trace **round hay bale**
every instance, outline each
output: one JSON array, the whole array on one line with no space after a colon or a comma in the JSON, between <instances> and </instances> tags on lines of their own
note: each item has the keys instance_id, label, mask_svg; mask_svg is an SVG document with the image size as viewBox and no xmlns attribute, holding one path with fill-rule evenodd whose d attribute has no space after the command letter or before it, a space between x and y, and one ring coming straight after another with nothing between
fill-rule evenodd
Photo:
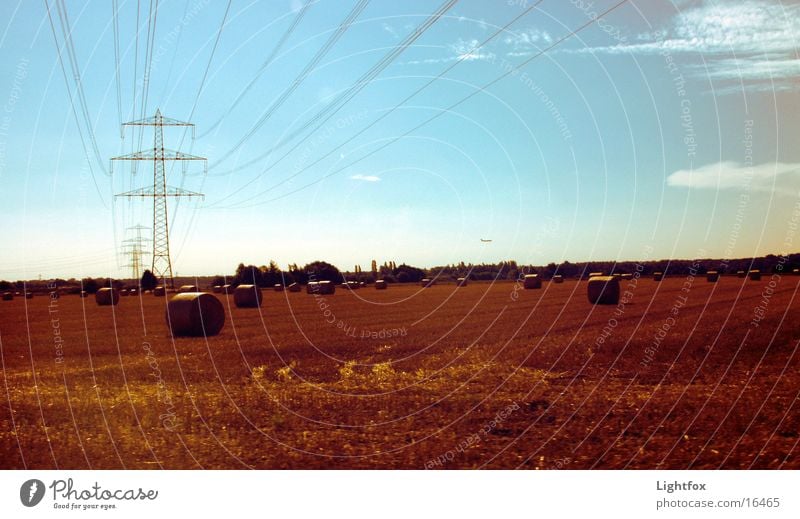
<instances>
[{"instance_id":1,"label":"round hay bale","mask_svg":"<svg viewBox=\"0 0 800 519\"><path fill-rule=\"evenodd\" d=\"M795 268L795 269L792 270L792 274L796 275L800 275L800 269Z\"/></svg>"},{"instance_id":2,"label":"round hay bale","mask_svg":"<svg viewBox=\"0 0 800 519\"><path fill-rule=\"evenodd\" d=\"M633 278L633 274L628 273L625 273L621 274L621 279L624 280L632 280Z\"/></svg>"},{"instance_id":3,"label":"round hay bale","mask_svg":"<svg viewBox=\"0 0 800 519\"><path fill-rule=\"evenodd\" d=\"M421 286L425 288L431 287L436 284L435 279L427 278L423 278L420 282Z\"/></svg>"},{"instance_id":4,"label":"round hay bale","mask_svg":"<svg viewBox=\"0 0 800 519\"><path fill-rule=\"evenodd\" d=\"M183 285L178 289L178 293L189 293L196 292L198 291L196 286L194 285Z\"/></svg>"},{"instance_id":5,"label":"round hay bale","mask_svg":"<svg viewBox=\"0 0 800 519\"><path fill-rule=\"evenodd\" d=\"M717 282L719 279L719 273L716 271L708 271L706 275L707 281L708 282Z\"/></svg>"},{"instance_id":6,"label":"round hay bale","mask_svg":"<svg viewBox=\"0 0 800 519\"><path fill-rule=\"evenodd\" d=\"M129 293L128 289L123 289L125 288L121 289L119 293L120 293L121 296L128 296L129 294Z\"/></svg>"},{"instance_id":7,"label":"round hay bale","mask_svg":"<svg viewBox=\"0 0 800 519\"><path fill-rule=\"evenodd\" d=\"M309 281L306 286L306 293L309 294L317 293L319 289L319 282Z\"/></svg>"},{"instance_id":8,"label":"round hay bale","mask_svg":"<svg viewBox=\"0 0 800 519\"><path fill-rule=\"evenodd\" d=\"M464 277L461 277L457 279L457 287L460 287L467 286L468 282L468 278Z\"/></svg>"},{"instance_id":9,"label":"round hay bale","mask_svg":"<svg viewBox=\"0 0 800 519\"><path fill-rule=\"evenodd\" d=\"M319 293L325 295L331 295L335 293L336 285L330 281L320 281L318 283Z\"/></svg>"},{"instance_id":10,"label":"round hay bale","mask_svg":"<svg viewBox=\"0 0 800 519\"><path fill-rule=\"evenodd\" d=\"M749 279L753 281L757 281L761 280L761 274L760 270L751 270L749 273Z\"/></svg>"},{"instance_id":11,"label":"round hay bale","mask_svg":"<svg viewBox=\"0 0 800 519\"><path fill-rule=\"evenodd\" d=\"M281 284L274 284L273 289L273 290L277 292L281 292L284 290L284 286Z\"/></svg>"},{"instance_id":12,"label":"round hay bale","mask_svg":"<svg viewBox=\"0 0 800 519\"><path fill-rule=\"evenodd\" d=\"M587 293L590 303L595 304L618 304L620 292L619 279L612 276L595 276L589 279L587 287Z\"/></svg>"},{"instance_id":13,"label":"round hay bale","mask_svg":"<svg viewBox=\"0 0 800 519\"><path fill-rule=\"evenodd\" d=\"M256 308L261 306L262 300L262 293L260 288L256 285L239 285L234 291L234 303L236 307L243 308Z\"/></svg>"},{"instance_id":14,"label":"round hay bale","mask_svg":"<svg viewBox=\"0 0 800 519\"><path fill-rule=\"evenodd\" d=\"M552 282L556 284L560 284L563 283L564 280L562 275L554 275L551 280Z\"/></svg>"},{"instance_id":15,"label":"round hay bale","mask_svg":"<svg viewBox=\"0 0 800 519\"><path fill-rule=\"evenodd\" d=\"M288 286L288 291L291 292L300 292L302 288L300 284L294 282Z\"/></svg>"},{"instance_id":16,"label":"round hay bale","mask_svg":"<svg viewBox=\"0 0 800 519\"><path fill-rule=\"evenodd\" d=\"M654 272L653 275L653 280L657 282L659 282L663 280L663 272Z\"/></svg>"},{"instance_id":17,"label":"round hay bale","mask_svg":"<svg viewBox=\"0 0 800 519\"><path fill-rule=\"evenodd\" d=\"M225 311L221 302L211 294L199 292L186 292L177 294L168 301L165 316L168 327L174 337L183 336L191 336L196 337L203 336L207 337L217 335L223 327L225 322Z\"/></svg>"},{"instance_id":18,"label":"round hay bale","mask_svg":"<svg viewBox=\"0 0 800 519\"><path fill-rule=\"evenodd\" d=\"M218 285L216 285L212 287L213 294L214 293L218 293L216 294L222 293L222 286Z\"/></svg>"},{"instance_id":19,"label":"round hay bale","mask_svg":"<svg viewBox=\"0 0 800 519\"><path fill-rule=\"evenodd\" d=\"M355 290L360 288L362 286L356 281L348 281L347 284L347 286L351 289Z\"/></svg>"},{"instance_id":20,"label":"round hay bale","mask_svg":"<svg viewBox=\"0 0 800 519\"><path fill-rule=\"evenodd\" d=\"M166 295L166 291L164 287L162 286L156 286L153 291L153 295L159 297L163 297Z\"/></svg>"},{"instance_id":21,"label":"round hay bale","mask_svg":"<svg viewBox=\"0 0 800 519\"><path fill-rule=\"evenodd\" d=\"M592 272L588 274L589 279L590 278L593 277L602 276L604 275L603 272Z\"/></svg>"},{"instance_id":22,"label":"round hay bale","mask_svg":"<svg viewBox=\"0 0 800 519\"><path fill-rule=\"evenodd\" d=\"M388 288L388 285L385 280L381 279L382 280L376 280L375 283L375 289L378 290L384 290Z\"/></svg>"},{"instance_id":23,"label":"round hay bale","mask_svg":"<svg viewBox=\"0 0 800 519\"><path fill-rule=\"evenodd\" d=\"M119 291L113 288L100 288L95 294L95 298L97 305L102 306L112 306L118 304L120 295L119 296Z\"/></svg>"},{"instance_id":24,"label":"round hay bale","mask_svg":"<svg viewBox=\"0 0 800 519\"><path fill-rule=\"evenodd\" d=\"M28 299L32 299L34 295L34 293L29 291L26 291L25 294L25 298Z\"/></svg>"},{"instance_id":25,"label":"round hay bale","mask_svg":"<svg viewBox=\"0 0 800 519\"><path fill-rule=\"evenodd\" d=\"M3 292L2 296L2 300L5 301L9 301L13 300L14 296L15 295L11 292Z\"/></svg>"},{"instance_id":26,"label":"round hay bale","mask_svg":"<svg viewBox=\"0 0 800 519\"><path fill-rule=\"evenodd\" d=\"M541 278L536 274L529 274L524 276L523 281L523 287L526 289L538 289L542 286L541 282Z\"/></svg>"},{"instance_id":27,"label":"round hay bale","mask_svg":"<svg viewBox=\"0 0 800 519\"><path fill-rule=\"evenodd\" d=\"M737 277L740 278L744 278L746 277L746 273L744 271L740 270L741 271L737 271Z\"/></svg>"},{"instance_id":28,"label":"round hay bale","mask_svg":"<svg viewBox=\"0 0 800 519\"><path fill-rule=\"evenodd\" d=\"M89 296L88 292L84 291L81 291L79 295L80 295L81 298L85 298Z\"/></svg>"},{"instance_id":29,"label":"round hay bale","mask_svg":"<svg viewBox=\"0 0 800 519\"><path fill-rule=\"evenodd\" d=\"M129 294L129 295L134 296L139 294L138 290L136 288L132 288L128 290Z\"/></svg>"},{"instance_id":30,"label":"round hay bale","mask_svg":"<svg viewBox=\"0 0 800 519\"><path fill-rule=\"evenodd\" d=\"M222 293L226 294L226 295L231 293L233 290L230 284L226 284L222 286Z\"/></svg>"}]
</instances>

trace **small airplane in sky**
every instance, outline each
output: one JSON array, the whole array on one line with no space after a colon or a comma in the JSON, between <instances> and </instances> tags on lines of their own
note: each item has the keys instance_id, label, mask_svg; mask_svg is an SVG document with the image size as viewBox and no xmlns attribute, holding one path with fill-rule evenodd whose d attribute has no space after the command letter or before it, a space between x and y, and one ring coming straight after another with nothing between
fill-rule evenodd
<instances>
[{"instance_id":1,"label":"small airplane in sky","mask_svg":"<svg viewBox=\"0 0 800 519\"><path fill-rule=\"evenodd\" d=\"M484 243L488 243L494 241L491 239L485 239L481 238L480 241Z\"/></svg>"}]
</instances>

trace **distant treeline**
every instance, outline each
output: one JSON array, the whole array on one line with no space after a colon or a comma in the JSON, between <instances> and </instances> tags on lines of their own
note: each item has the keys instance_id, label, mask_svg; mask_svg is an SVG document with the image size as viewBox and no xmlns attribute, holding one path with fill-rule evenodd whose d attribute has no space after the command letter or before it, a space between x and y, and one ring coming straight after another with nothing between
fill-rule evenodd
<instances>
[{"instance_id":1,"label":"distant treeline","mask_svg":"<svg viewBox=\"0 0 800 519\"><path fill-rule=\"evenodd\" d=\"M463 277L476 281L505 280L515 280L527 274L538 274L547 279L558 273L566 278L586 278L589 273L602 272L606 274L638 272L643 275L661 272L668 276L681 276L689 274L694 265L699 265L695 274L703 274L710 270L726 274L757 269L764 273L782 272L787 274L800 267L800 252L785 256L769 255L762 257L727 260L716 259L632 261L606 261L550 263L544 266L522 265L513 260L496 263L469 264L463 263L425 268L389 262L379 265L374 260L367 271L356 265L351 271L344 271L325 261L315 261L300 267L293 263L284 271L274 261L262 266L239 264L232 276L219 275L211 278L209 286L224 285L255 284L262 287L270 287L276 284L288 285L292 283L306 284L310 281L328 280L333 282L354 281L372 283L377 279L383 279L390 283L409 283L418 282L424 278L434 278L443 282ZM47 291L53 283L65 290L95 292L100 288L110 286L121 288L137 284L108 278L86 278L81 280L71 279L60 279L44 281L0 281L0 290L22 290L27 285L29 291ZM156 283L155 277L147 270L138 284L144 289L151 289Z\"/></svg>"},{"instance_id":2,"label":"distant treeline","mask_svg":"<svg viewBox=\"0 0 800 519\"><path fill-rule=\"evenodd\" d=\"M442 282L464 277L474 281L515 280L526 274L538 274L547 279L558 273L566 278L586 278L589 273L602 272L606 274L638 272L643 275L661 272L668 276L688 275L693 267L699 264L694 274L705 274L709 269L723 274L741 271L758 270L765 273L780 272L789 272L800 267L800 252L785 257L773 255L755 258L745 258L730 260L715 259L681 260L625 261L621 262L609 261L550 263L544 266L522 265L513 260L496 263L468 264L464 263L424 268L390 262L378 265L373 261L370 270L363 270L358 265L348 272L324 261L316 261L301 267L293 263L286 271L280 269L274 261L267 266L260 266L239 264L233 277L216 276L212 281L212 285L236 284L255 284L264 287L280 284L287 285L295 282L304 284L311 280L329 280L334 282L353 281L373 282L377 279L383 279L390 283L418 282L424 278L436 278Z\"/></svg>"}]
</instances>

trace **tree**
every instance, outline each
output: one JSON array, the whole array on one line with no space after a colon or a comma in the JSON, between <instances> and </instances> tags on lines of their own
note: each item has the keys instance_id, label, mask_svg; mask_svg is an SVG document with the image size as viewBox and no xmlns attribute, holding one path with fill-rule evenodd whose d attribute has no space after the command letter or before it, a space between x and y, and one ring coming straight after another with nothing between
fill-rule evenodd
<instances>
[{"instance_id":1,"label":"tree","mask_svg":"<svg viewBox=\"0 0 800 519\"><path fill-rule=\"evenodd\" d=\"M425 272L417 267L410 266L405 264L402 264L395 268L392 272L397 281L402 283L407 282L418 282L425 277Z\"/></svg>"},{"instance_id":2,"label":"tree","mask_svg":"<svg viewBox=\"0 0 800 519\"><path fill-rule=\"evenodd\" d=\"M140 283L141 290L145 291L149 291L154 289L158 284L158 280L156 276L149 270L145 270L141 278Z\"/></svg>"},{"instance_id":3,"label":"tree","mask_svg":"<svg viewBox=\"0 0 800 519\"><path fill-rule=\"evenodd\" d=\"M97 292L100 287L99 283L95 279L91 278L86 278L81 281L82 290L88 293L93 294Z\"/></svg>"},{"instance_id":4,"label":"tree","mask_svg":"<svg viewBox=\"0 0 800 519\"><path fill-rule=\"evenodd\" d=\"M321 281L325 280L337 283L343 280L342 276L338 268L324 261L315 261L304 266L303 270L307 274L309 281Z\"/></svg>"},{"instance_id":5,"label":"tree","mask_svg":"<svg viewBox=\"0 0 800 519\"><path fill-rule=\"evenodd\" d=\"M254 265L245 266L241 262L236 271L234 282L236 285L243 284L254 284L259 286L263 286L263 274L261 270Z\"/></svg>"}]
</instances>

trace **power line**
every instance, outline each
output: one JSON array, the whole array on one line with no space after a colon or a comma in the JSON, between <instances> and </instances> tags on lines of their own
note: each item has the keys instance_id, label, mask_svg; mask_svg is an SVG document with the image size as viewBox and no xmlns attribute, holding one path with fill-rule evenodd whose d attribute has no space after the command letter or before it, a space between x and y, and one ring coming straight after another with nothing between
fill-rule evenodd
<instances>
[{"instance_id":1,"label":"power line","mask_svg":"<svg viewBox=\"0 0 800 519\"><path fill-rule=\"evenodd\" d=\"M188 120L191 121L201 95L205 87L205 83L215 54L221 37L222 31L225 25L231 6L232 0L228 0L228 2L222 20L218 29L215 41L205 70L194 102Z\"/></svg>"},{"instance_id":2,"label":"power line","mask_svg":"<svg viewBox=\"0 0 800 519\"><path fill-rule=\"evenodd\" d=\"M150 74L152 66L152 60L155 43L155 34L158 10L158 0L150 0L148 16L147 34L144 63L144 69L142 91L142 99L140 109L140 119L144 119L147 109L147 103L149 92ZM139 133L138 148L141 149L144 132L144 128L142 126Z\"/></svg>"},{"instance_id":3,"label":"power line","mask_svg":"<svg viewBox=\"0 0 800 519\"><path fill-rule=\"evenodd\" d=\"M187 121L191 122L199 100L205 87L205 83L223 31L228 17L232 1L229 0L219 26L209 59L195 98L190 114ZM172 215L173 221L177 216L182 198L178 198ZM177 149L181 150L186 134L184 130L179 143ZM181 178L180 188L183 189L185 182L185 173ZM194 221L194 212L190 221ZM193 137L194 139L194 126L192 126ZM173 171L170 168L170 173Z\"/></svg>"},{"instance_id":4,"label":"power line","mask_svg":"<svg viewBox=\"0 0 800 519\"><path fill-rule=\"evenodd\" d=\"M249 91L276 57L278 53L304 17L308 9L314 0L307 0L300 9L290 25L279 40L268 57L261 66L254 77L237 97L225 113L214 123L210 127L207 131L197 137L203 138L212 132L233 110Z\"/></svg>"},{"instance_id":5,"label":"power line","mask_svg":"<svg viewBox=\"0 0 800 519\"><path fill-rule=\"evenodd\" d=\"M431 15L402 41L365 73L352 85L338 94L336 98L310 118L300 127L296 129L288 136L280 140L280 142L256 157L238 166L239 170L253 165L290 142L323 117L326 118L307 134L307 136L312 134L320 128L337 113L362 90L367 86L403 52L410 46L448 11L453 7L458 0L450 0L441 5L438 10ZM239 192L260 177L302 145L304 141L300 141L261 173L234 192L222 199L224 200ZM218 174L221 175L231 173L233 170Z\"/></svg>"},{"instance_id":6,"label":"power line","mask_svg":"<svg viewBox=\"0 0 800 519\"><path fill-rule=\"evenodd\" d=\"M121 126L123 122L122 109L122 97L121 92L120 69L119 35L119 12L118 0L113 0L112 3L113 21L114 43L115 71L117 106L119 123Z\"/></svg>"},{"instance_id":7,"label":"power line","mask_svg":"<svg viewBox=\"0 0 800 519\"><path fill-rule=\"evenodd\" d=\"M254 207L284 198L314 185L353 166L383 150L392 144L404 138L432 122L498 82L512 74L555 47L626 3L629 0L622 0L613 6L556 41L496 78L444 109L399 136L390 139L384 144L354 161L294 190L262 202L245 206L237 204L237 207ZM287 182L283 181L274 186L243 201L244 202L251 200Z\"/></svg>"},{"instance_id":8,"label":"power line","mask_svg":"<svg viewBox=\"0 0 800 519\"><path fill-rule=\"evenodd\" d=\"M457 66L508 29L512 25L538 7L545 0L539 0L490 35L481 42L475 45L469 50L435 76L402 100L371 123L343 142L333 148L313 162L285 179L280 183L261 192L257 196L262 195L291 180L335 153L337 151L369 130L416 96ZM300 141L255 177L233 192L211 205L212 207L225 200L230 198L250 185L267 172L273 168L301 145L304 141ZM308 135L314 134L330 117L328 117L313 129ZM255 197L251 197L240 202L247 202Z\"/></svg>"},{"instance_id":9,"label":"power line","mask_svg":"<svg viewBox=\"0 0 800 519\"><path fill-rule=\"evenodd\" d=\"M163 105L164 97L166 93L168 86L170 83L175 61L182 36L186 18L188 11L190 0L186 0L184 6L183 14L180 20L180 24L178 27L178 34L174 46L174 48L166 80L160 97L159 104Z\"/></svg>"},{"instance_id":10,"label":"power line","mask_svg":"<svg viewBox=\"0 0 800 519\"><path fill-rule=\"evenodd\" d=\"M60 66L70 102L71 110L73 114L86 161L89 168L93 183L101 202L105 208L109 208L106 204L97 182L94 170L92 166L89 151L83 133L77 111L75 107L74 97L70 86L61 50L61 46L59 43L49 4L47 0L44 0L49 22L55 45Z\"/></svg>"},{"instance_id":11,"label":"power line","mask_svg":"<svg viewBox=\"0 0 800 519\"><path fill-rule=\"evenodd\" d=\"M88 137L100 170L106 175L110 174L105 169L96 140L92 125L91 117L89 113L88 106L82 85L81 74L73 44L70 27L65 5L63 4L63 0L56 0L56 9L59 19L64 40L64 45L75 84L75 91L86 128L86 133ZM47 7L48 15L51 19L49 4L45 1ZM59 50L59 58L63 64L63 57Z\"/></svg>"},{"instance_id":12,"label":"power line","mask_svg":"<svg viewBox=\"0 0 800 519\"><path fill-rule=\"evenodd\" d=\"M212 169L234 153L262 127L269 119L285 102L313 71L319 63L349 28L353 22L367 6L370 0L359 0L347 16L339 25L334 32L306 65L292 83L267 109L257 122L235 145L213 164L208 167Z\"/></svg>"},{"instance_id":13,"label":"power line","mask_svg":"<svg viewBox=\"0 0 800 519\"><path fill-rule=\"evenodd\" d=\"M280 185L289 181L333 154L344 146L358 137L387 117L396 110L436 81L503 32L510 26L526 15L545 0L539 0L490 36L475 46L436 76L420 87L374 121L342 143L338 145L312 163L291 175L279 184L261 192L262 195ZM211 205L212 207L220 202L230 198L254 182L288 156L304 142L299 142L256 176L248 182L216 203ZM325 124L336 112L315 127L308 135L312 134ZM245 202L253 199L252 197L241 201Z\"/></svg>"}]
</instances>

